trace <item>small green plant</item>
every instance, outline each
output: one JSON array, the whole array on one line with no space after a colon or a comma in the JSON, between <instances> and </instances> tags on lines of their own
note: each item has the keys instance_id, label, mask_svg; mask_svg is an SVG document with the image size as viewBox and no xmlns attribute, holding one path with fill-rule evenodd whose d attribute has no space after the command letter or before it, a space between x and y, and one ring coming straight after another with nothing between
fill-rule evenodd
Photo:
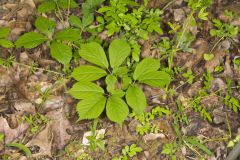
<instances>
[{"instance_id":1,"label":"small green plant","mask_svg":"<svg viewBox=\"0 0 240 160\"><path fill-rule=\"evenodd\" d=\"M116 157L111 160L129 160L129 158L133 158L135 156L139 153L142 152L142 148L137 146L136 144L131 144L131 146L125 146L122 150L122 155L120 157Z\"/></svg>"},{"instance_id":2,"label":"small green plant","mask_svg":"<svg viewBox=\"0 0 240 160\"><path fill-rule=\"evenodd\" d=\"M192 70L190 69L188 69L187 72L182 74L183 77L187 79L187 83L192 84L195 77L193 74Z\"/></svg>"},{"instance_id":3,"label":"small green plant","mask_svg":"<svg viewBox=\"0 0 240 160\"><path fill-rule=\"evenodd\" d=\"M145 5L140 5L134 1L132 0L110 0L109 4L110 5L102 7L97 11L104 14L103 18L106 22L105 28L106 28L108 32L108 36L111 36L116 33L121 33L122 36L127 38L128 39L132 49L132 54L133 60L138 61L139 61L140 48L141 48L139 44L138 45L138 40L143 39L148 39L148 34L151 33L155 32L161 34L163 33L161 27L160 29L160 24L161 16L163 12L161 10L157 9L147 9Z\"/></svg>"},{"instance_id":4,"label":"small green plant","mask_svg":"<svg viewBox=\"0 0 240 160\"><path fill-rule=\"evenodd\" d=\"M106 113L108 118L112 121L121 124L129 114L129 110L128 105L136 114L142 114L147 104L146 98L142 90L137 84L145 84L156 87L162 87L170 83L171 78L165 71L159 71L160 65L159 61L151 58L147 58L136 64L127 64L125 60L130 56L131 49L128 43L122 39L115 39L110 45L108 51L108 59L103 48L102 48L100 44L93 42L81 45L79 53L81 57L89 62L98 66L85 65L75 68L71 76L78 81L68 92L70 94L75 98L81 100L77 105L77 111L79 115L79 119L93 119L98 118L106 107ZM105 85L100 86L92 82L104 77L105 77ZM126 99L126 102L123 100Z\"/></svg>"},{"instance_id":5,"label":"small green plant","mask_svg":"<svg viewBox=\"0 0 240 160\"><path fill-rule=\"evenodd\" d=\"M234 147L240 140L240 135L237 135L233 140L229 141L227 147Z\"/></svg>"},{"instance_id":6,"label":"small green plant","mask_svg":"<svg viewBox=\"0 0 240 160\"><path fill-rule=\"evenodd\" d=\"M82 20L75 16L70 16L69 21L70 25L75 28L65 28L55 33L56 24L54 21L44 17L38 16L34 24L38 32L32 32L26 33L18 38L15 44L17 48L23 47L27 49L34 48L45 42L50 48L50 52L51 56L59 62L64 65L67 69L72 58L74 49L78 48L79 42L82 37L82 32L84 32L94 20L93 12L95 8L103 2L103 0L92 1L88 0L82 6L83 14ZM59 9L65 9L78 7L78 4L73 0L65 1L67 0L50 0L42 3L38 8L38 12L42 13L44 12L48 12ZM63 18L60 19L63 21Z\"/></svg>"},{"instance_id":7,"label":"small green plant","mask_svg":"<svg viewBox=\"0 0 240 160\"><path fill-rule=\"evenodd\" d=\"M4 141L4 139L5 135L2 133L0 133L0 143Z\"/></svg>"},{"instance_id":8,"label":"small green plant","mask_svg":"<svg viewBox=\"0 0 240 160\"><path fill-rule=\"evenodd\" d=\"M15 57L13 56L11 56L6 59L0 58L0 65L4 66L5 68L9 68L12 64L13 61Z\"/></svg>"},{"instance_id":9,"label":"small green plant","mask_svg":"<svg viewBox=\"0 0 240 160\"><path fill-rule=\"evenodd\" d=\"M48 120L45 116L39 113L33 116L31 114L28 116L24 115L24 117L23 117L26 122L30 125L30 133L34 135L38 133L40 130L42 126L43 125L47 124Z\"/></svg>"},{"instance_id":10,"label":"small green plant","mask_svg":"<svg viewBox=\"0 0 240 160\"><path fill-rule=\"evenodd\" d=\"M163 145L163 150L162 148L161 154L166 155L168 155L171 160L177 160L177 158L175 154L178 149L178 147L176 143L176 141L172 141L174 142L167 143Z\"/></svg>"},{"instance_id":11,"label":"small green plant","mask_svg":"<svg viewBox=\"0 0 240 160\"><path fill-rule=\"evenodd\" d=\"M240 57L235 57L233 61L234 65L237 70L240 70Z\"/></svg>"},{"instance_id":12,"label":"small green plant","mask_svg":"<svg viewBox=\"0 0 240 160\"><path fill-rule=\"evenodd\" d=\"M96 148L100 148L101 150L105 150L105 141L102 139L104 139L104 135L100 135L100 137L97 137L96 128L97 130L98 119L96 119L93 121L93 125L91 127L91 132L92 132L91 136L88 136L87 138L89 141L90 146L90 150L95 151L98 149Z\"/></svg>"},{"instance_id":13,"label":"small green plant","mask_svg":"<svg viewBox=\"0 0 240 160\"><path fill-rule=\"evenodd\" d=\"M224 99L224 101L225 105L229 106L234 112L238 112L240 109L240 104L239 100L232 96L228 94L227 94Z\"/></svg>"},{"instance_id":14,"label":"small green plant","mask_svg":"<svg viewBox=\"0 0 240 160\"><path fill-rule=\"evenodd\" d=\"M131 117L134 117L134 119L139 121L140 123L140 124L136 126L136 132L142 136L143 135L150 133L159 133L160 130L156 125L152 124L152 120L153 120L158 117L161 117L163 115L170 115L171 113L171 111L169 110L158 106L158 107L155 108L150 111L152 112L148 112L141 115L135 114L137 113L133 113L132 112Z\"/></svg>"},{"instance_id":15,"label":"small green plant","mask_svg":"<svg viewBox=\"0 0 240 160\"><path fill-rule=\"evenodd\" d=\"M88 153L84 153L86 152L80 154L80 155L79 157L78 152L82 152L80 151L84 148L83 147L80 143L81 142L75 141L70 142L66 147L65 145L64 151L68 159L69 157L69 159L73 158L77 160L93 160L93 159Z\"/></svg>"},{"instance_id":16,"label":"small green plant","mask_svg":"<svg viewBox=\"0 0 240 160\"><path fill-rule=\"evenodd\" d=\"M210 35L212 36L216 36L222 38L222 37L226 37L233 38L237 36L239 28L236 26L234 26L228 23L224 23L222 22L218 19L213 19L213 21L215 28L210 30Z\"/></svg>"},{"instance_id":17,"label":"small green plant","mask_svg":"<svg viewBox=\"0 0 240 160\"><path fill-rule=\"evenodd\" d=\"M209 61L213 59L214 58L214 54L210 53L205 53L204 55L204 59L205 61Z\"/></svg>"},{"instance_id":18,"label":"small green plant","mask_svg":"<svg viewBox=\"0 0 240 160\"><path fill-rule=\"evenodd\" d=\"M34 48L41 44L42 43L47 41L47 45L49 43L51 56L57 60L59 62L65 65L66 66L68 66L70 61L72 58L72 48L70 45L75 41L79 39L80 39L80 31L76 29L67 28L62 30L58 32L53 36L54 32L54 29L56 25L54 21L48 19L43 17L38 17L35 22L36 27L40 33L36 32L32 32L26 33L18 38L18 39L15 43L16 47L18 48L23 47L29 49ZM68 42L68 44L65 43Z\"/></svg>"},{"instance_id":19,"label":"small green plant","mask_svg":"<svg viewBox=\"0 0 240 160\"><path fill-rule=\"evenodd\" d=\"M169 156L172 160L176 160L177 158L176 154L175 154L178 150L184 146L185 146L192 151L197 154L198 157L203 158L202 154L201 154L196 150L200 150L206 153L207 155L212 156L213 156L213 153L205 146L201 140L195 137L189 137L185 135L182 135L182 134L179 127L179 123L178 123L175 118L174 125L175 126L173 126L176 133L177 139L175 139L175 141L168 143L164 144L161 154L164 154Z\"/></svg>"},{"instance_id":20,"label":"small green plant","mask_svg":"<svg viewBox=\"0 0 240 160\"><path fill-rule=\"evenodd\" d=\"M220 65L219 65L215 67L214 70L215 73L219 73L223 71L225 69Z\"/></svg>"}]
</instances>

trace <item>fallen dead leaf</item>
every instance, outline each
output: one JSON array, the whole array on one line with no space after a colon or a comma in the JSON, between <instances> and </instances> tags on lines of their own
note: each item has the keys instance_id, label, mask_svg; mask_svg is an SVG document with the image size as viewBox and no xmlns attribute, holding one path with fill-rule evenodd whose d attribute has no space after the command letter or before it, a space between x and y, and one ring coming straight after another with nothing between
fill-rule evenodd
<instances>
[{"instance_id":1,"label":"fallen dead leaf","mask_svg":"<svg viewBox=\"0 0 240 160\"><path fill-rule=\"evenodd\" d=\"M0 133L3 133L5 136L5 143L9 143L11 142L25 133L29 126L27 123L22 123L18 125L19 126L14 129L10 128L10 127L7 120L5 118L1 117L0 118Z\"/></svg>"},{"instance_id":2,"label":"fallen dead leaf","mask_svg":"<svg viewBox=\"0 0 240 160\"><path fill-rule=\"evenodd\" d=\"M67 130L72 130L72 127L69 121L66 116L63 106L62 108L52 111L48 112L46 115L46 117L50 119L51 122L52 120L52 124L51 128L53 132L54 137L53 138L53 145L54 149L63 149L66 144L67 144L71 137L72 136L67 133Z\"/></svg>"},{"instance_id":3,"label":"fallen dead leaf","mask_svg":"<svg viewBox=\"0 0 240 160\"><path fill-rule=\"evenodd\" d=\"M46 127L35 137L26 144L27 147L39 146L40 148L39 152L35 154L33 154L33 157L38 158L36 157L46 156L46 155L51 157L52 155L52 142L53 138L52 129L52 123L48 123Z\"/></svg>"},{"instance_id":4,"label":"fallen dead leaf","mask_svg":"<svg viewBox=\"0 0 240 160\"><path fill-rule=\"evenodd\" d=\"M191 55L192 56L188 58L184 66L183 65L183 69L189 68L193 68L192 67L197 65L203 58L204 53L207 53L209 48L208 46L208 42L203 39L198 39L193 46L194 50L195 48L196 50L195 54Z\"/></svg>"},{"instance_id":5,"label":"fallen dead leaf","mask_svg":"<svg viewBox=\"0 0 240 160\"><path fill-rule=\"evenodd\" d=\"M152 141L156 140L160 138L160 139L165 138L167 137L163 134L161 133L155 133L157 134L153 133L151 133L146 135L145 136L144 134L143 139L145 142Z\"/></svg>"}]
</instances>

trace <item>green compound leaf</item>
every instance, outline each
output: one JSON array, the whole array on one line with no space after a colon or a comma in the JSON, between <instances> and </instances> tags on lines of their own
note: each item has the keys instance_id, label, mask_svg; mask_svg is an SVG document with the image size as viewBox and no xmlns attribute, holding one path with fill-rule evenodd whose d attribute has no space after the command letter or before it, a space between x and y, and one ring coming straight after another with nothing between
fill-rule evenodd
<instances>
[{"instance_id":1,"label":"green compound leaf","mask_svg":"<svg viewBox=\"0 0 240 160\"><path fill-rule=\"evenodd\" d=\"M30 33L26 33L20 37L18 39L15 43L16 47L18 48L22 47L27 48L27 49L34 48L39 45L45 41L46 41L49 39L43 35L39 33L33 32L28 32Z\"/></svg>"},{"instance_id":2,"label":"green compound leaf","mask_svg":"<svg viewBox=\"0 0 240 160\"><path fill-rule=\"evenodd\" d=\"M0 38L5 38L9 35L10 31L10 29L8 28L0 28Z\"/></svg>"},{"instance_id":3,"label":"green compound leaf","mask_svg":"<svg viewBox=\"0 0 240 160\"><path fill-rule=\"evenodd\" d=\"M70 61L72 57L72 48L70 46L63 44L54 41L53 43L52 41L50 48L51 56L57 60L59 62L65 65L69 64Z\"/></svg>"},{"instance_id":4,"label":"green compound leaf","mask_svg":"<svg viewBox=\"0 0 240 160\"><path fill-rule=\"evenodd\" d=\"M112 68L116 68L119 67L130 54L131 50L130 45L124 40L120 39L116 39L110 44L109 49L109 54L110 64Z\"/></svg>"},{"instance_id":5,"label":"green compound leaf","mask_svg":"<svg viewBox=\"0 0 240 160\"><path fill-rule=\"evenodd\" d=\"M77 110L79 117L80 121L82 119L94 119L99 117L103 111L105 107L106 102L106 98L104 96L100 95L92 97L85 99L81 101L77 104Z\"/></svg>"},{"instance_id":6,"label":"green compound leaf","mask_svg":"<svg viewBox=\"0 0 240 160\"><path fill-rule=\"evenodd\" d=\"M23 151L25 152L23 153L27 154L25 155L29 157L32 156L31 151L28 149L30 148L28 148L24 145L20 143L9 143L5 145L9 147L14 147L19 149Z\"/></svg>"},{"instance_id":7,"label":"green compound leaf","mask_svg":"<svg viewBox=\"0 0 240 160\"><path fill-rule=\"evenodd\" d=\"M42 13L49 12L56 9L56 3L53 1L46 1L41 4L39 6L37 11L39 12L37 13Z\"/></svg>"},{"instance_id":8,"label":"green compound leaf","mask_svg":"<svg viewBox=\"0 0 240 160\"><path fill-rule=\"evenodd\" d=\"M62 30L57 33L56 34L55 39L65 41L75 41L79 39L80 39L80 34L81 34L79 29L75 29L67 28L63 30Z\"/></svg>"},{"instance_id":9,"label":"green compound leaf","mask_svg":"<svg viewBox=\"0 0 240 160\"><path fill-rule=\"evenodd\" d=\"M145 77L146 74L153 71L157 71L160 67L160 61L155 59L150 58L146 58L142 60L137 66L134 72L133 77L135 80L139 80L140 78Z\"/></svg>"},{"instance_id":10,"label":"green compound leaf","mask_svg":"<svg viewBox=\"0 0 240 160\"><path fill-rule=\"evenodd\" d=\"M79 53L82 58L86 60L103 68L108 68L109 65L108 62L107 58L103 49L100 44L99 44L95 42L89 42L91 43L82 44Z\"/></svg>"},{"instance_id":11,"label":"green compound leaf","mask_svg":"<svg viewBox=\"0 0 240 160\"><path fill-rule=\"evenodd\" d=\"M47 35L52 35L54 31L55 26L56 26L55 22L44 17L37 17L36 21L35 22L35 27L41 32Z\"/></svg>"},{"instance_id":12,"label":"green compound leaf","mask_svg":"<svg viewBox=\"0 0 240 160\"><path fill-rule=\"evenodd\" d=\"M129 106L133 109L135 113L140 114L142 114L147 105L147 103L145 95L141 89L139 87L135 86L130 86L127 91L126 94L126 99Z\"/></svg>"},{"instance_id":13,"label":"green compound leaf","mask_svg":"<svg viewBox=\"0 0 240 160\"><path fill-rule=\"evenodd\" d=\"M171 79L170 75L165 72L161 71L152 71L154 72L149 72L138 78L139 82L142 83L149 85L153 87L162 87L169 84L171 80Z\"/></svg>"},{"instance_id":14,"label":"green compound leaf","mask_svg":"<svg viewBox=\"0 0 240 160\"><path fill-rule=\"evenodd\" d=\"M94 81L99 79L107 75L106 71L100 68L94 66L90 66L86 65L85 66L81 66L74 69L72 73L72 76L75 80L80 81Z\"/></svg>"},{"instance_id":15,"label":"green compound leaf","mask_svg":"<svg viewBox=\"0 0 240 160\"><path fill-rule=\"evenodd\" d=\"M14 47L14 45L10 40L4 39L0 39L0 46L4 47L5 48L10 48Z\"/></svg>"},{"instance_id":16,"label":"green compound leaf","mask_svg":"<svg viewBox=\"0 0 240 160\"><path fill-rule=\"evenodd\" d=\"M106 109L107 117L112 121L117 123L121 125L122 123L128 115L129 114L129 110L127 105L121 98L114 96L113 96L109 98L107 102Z\"/></svg>"},{"instance_id":17,"label":"green compound leaf","mask_svg":"<svg viewBox=\"0 0 240 160\"><path fill-rule=\"evenodd\" d=\"M73 87L67 92L75 98L78 99L89 99L89 97L94 97L98 95L102 95L104 94L104 90L96 84L91 82L78 82L73 85Z\"/></svg>"}]
</instances>

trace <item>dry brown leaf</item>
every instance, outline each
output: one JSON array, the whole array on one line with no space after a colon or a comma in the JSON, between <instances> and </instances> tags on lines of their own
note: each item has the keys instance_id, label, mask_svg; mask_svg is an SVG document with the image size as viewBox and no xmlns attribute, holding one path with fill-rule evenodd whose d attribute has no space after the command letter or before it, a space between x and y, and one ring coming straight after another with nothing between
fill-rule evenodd
<instances>
[{"instance_id":1,"label":"dry brown leaf","mask_svg":"<svg viewBox=\"0 0 240 160\"><path fill-rule=\"evenodd\" d=\"M57 149L63 149L66 144L67 144L71 137L72 136L67 133L67 130L72 130L72 127L69 121L66 116L65 112L63 107L57 110L51 111L46 114L46 117L50 119L52 122L52 130L54 135L53 140L53 147Z\"/></svg>"},{"instance_id":2,"label":"dry brown leaf","mask_svg":"<svg viewBox=\"0 0 240 160\"><path fill-rule=\"evenodd\" d=\"M35 107L31 102L25 101L17 101L14 103L14 107L17 111L29 113L31 114L35 114L36 112Z\"/></svg>"},{"instance_id":3,"label":"dry brown leaf","mask_svg":"<svg viewBox=\"0 0 240 160\"><path fill-rule=\"evenodd\" d=\"M224 57L226 53L225 51L221 49L216 49L218 50L213 51L214 58L212 60L208 61L205 63L205 67L208 71L213 72L215 67L219 65L224 59Z\"/></svg>"},{"instance_id":4,"label":"dry brown leaf","mask_svg":"<svg viewBox=\"0 0 240 160\"><path fill-rule=\"evenodd\" d=\"M226 59L225 64L224 75L228 77L233 77L233 71L232 71L230 63L231 63L230 56L227 56Z\"/></svg>"},{"instance_id":5,"label":"dry brown leaf","mask_svg":"<svg viewBox=\"0 0 240 160\"><path fill-rule=\"evenodd\" d=\"M26 144L27 147L35 146L39 146L40 148L39 152L35 154L33 154L33 157L37 157L46 156L46 155L51 157L52 145L53 136L52 131L52 123L50 123L52 122L48 123L46 127L35 137Z\"/></svg>"},{"instance_id":6,"label":"dry brown leaf","mask_svg":"<svg viewBox=\"0 0 240 160\"><path fill-rule=\"evenodd\" d=\"M194 49L196 49L195 55L194 53L188 60L187 58L187 61L183 67L183 69L190 68L191 68L199 63L203 58L204 53L207 53L209 48L208 46L208 42L203 39L198 39L200 40L197 40L193 46Z\"/></svg>"},{"instance_id":7,"label":"dry brown leaf","mask_svg":"<svg viewBox=\"0 0 240 160\"><path fill-rule=\"evenodd\" d=\"M1 117L0 118L0 133L3 133L5 136L5 143L7 143L11 142L17 138L25 133L29 126L27 123L23 123L19 124L17 128L13 129L11 129L9 125L7 120L5 118Z\"/></svg>"}]
</instances>

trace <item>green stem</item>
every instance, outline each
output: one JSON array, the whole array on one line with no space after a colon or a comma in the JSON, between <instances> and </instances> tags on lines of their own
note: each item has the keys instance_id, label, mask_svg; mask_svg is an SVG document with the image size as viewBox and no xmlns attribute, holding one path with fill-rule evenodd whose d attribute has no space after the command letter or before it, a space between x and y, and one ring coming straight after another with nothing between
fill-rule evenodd
<instances>
[{"instance_id":1,"label":"green stem","mask_svg":"<svg viewBox=\"0 0 240 160\"><path fill-rule=\"evenodd\" d=\"M37 67L31 66L21 63L14 61L13 61L10 63L14 63L24 67L26 67L31 69L35 69L45 71L47 72L56 74L64 76L64 75L65 74L54 71L50 70Z\"/></svg>"},{"instance_id":2,"label":"green stem","mask_svg":"<svg viewBox=\"0 0 240 160\"><path fill-rule=\"evenodd\" d=\"M213 51L222 40L222 39L226 37L224 36L222 37L215 43L210 52L211 54Z\"/></svg>"}]
</instances>

